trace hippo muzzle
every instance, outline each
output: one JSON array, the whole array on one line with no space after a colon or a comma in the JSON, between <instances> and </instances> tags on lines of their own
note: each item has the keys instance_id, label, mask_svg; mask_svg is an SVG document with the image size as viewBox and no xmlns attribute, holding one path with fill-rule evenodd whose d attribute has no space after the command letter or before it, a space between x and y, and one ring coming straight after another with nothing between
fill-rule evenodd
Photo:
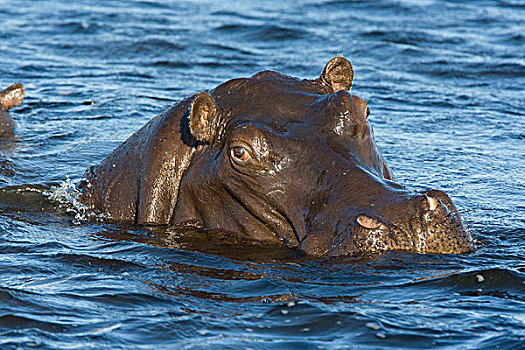
<instances>
[{"instance_id":1,"label":"hippo muzzle","mask_svg":"<svg viewBox=\"0 0 525 350\"><path fill-rule=\"evenodd\" d=\"M463 226L460 216L450 200L442 200L438 198L449 198L442 192L434 190L421 195L416 195L397 207L397 211L392 218L382 215L372 214L368 211L364 211L353 218L342 232L338 232L326 251L321 254L333 256L363 254L375 254L387 251L400 251L427 254L459 254L472 252L474 248L472 239ZM306 242L305 250L311 249ZM313 255L318 255L319 251L315 251ZM433 196L428 196L432 192Z\"/></svg>"},{"instance_id":2,"label":"hippo muzzle","mask_svg":"<svg viewBox=\"0 0 525 350\"><path fill-rule=\"evenodd\" d=\"M431 190L420 193L415 193L392 181L356 165L348 166L349 161L339 159L340 165L332 161L332 168L325 172L318 183L317 191L310 195L305 217L308 237L301 242L301 249L315 256L329 256L375 254L387 251L400 251L418 253L458 254L471 252L474 248L471 237L465 229L457 209L445 193L437 190Z\"/></svg>"},{"instance_id":3,"label":"hippo muzzle","mask_svg":"<svg viewBox=\"0 0 525 350\"><path fill-rule=\"evenodd\" d=\"M86 172L82 188L82 202L93 209L107 213L113 220L152 225L194 226L239 234L256 241L286 245L316 256L328 256L373 254L389 250L423 253L466 253L473 249L470 235L465 231L458 212L447 195L437 190L415 193L396 183L374 141L372 128L367 118L370 113L366 101L349 93L354 75L350 62L340 56L328 62L320 77L314 80L302 80L271 71L263 71L249 78L231 80L210 91L202 92L173 106L152 120L108 156L102 163Z\"/></svg>"}]
</instances>

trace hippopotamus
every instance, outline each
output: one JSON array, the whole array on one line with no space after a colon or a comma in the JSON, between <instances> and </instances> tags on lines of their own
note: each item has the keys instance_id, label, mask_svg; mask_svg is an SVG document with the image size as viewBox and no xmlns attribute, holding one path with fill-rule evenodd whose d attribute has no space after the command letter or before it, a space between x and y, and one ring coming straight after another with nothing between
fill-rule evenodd
<instances>
[{"instance_id":1,"label":"hippopotamus","mask_svg":"<svg viewBox=\"0 0 525 350\"><path fill-rule=\"evenodd\" d=\"M8 111L10 109L18 106L23 102L25 90L24 87L21 83L15 83L4 90L0 92L0 137L10 136L14 136L14 131L16 127L16 123L11 116Z\"/></svg>"},{"instance_id":2,"label":"hippopotamus","mask_svg":"<svg viewBox=\"0 0 525 350\"><path fill-rule=\"evenodd\" d=\"M208 91L200 92L173 105L151 120L98 164L87 170L80 185L81 193L80 200L90 209L107 214L112 220L143 225L170 225L228 232L262 243L286 245L312 256L351 256L381 253L389 250L422 253L467 253L473 250L472 238L465 229L458 211L447 194L436 189L418 193L398 184L375 143L372 128L368 119L370 111L365 100L350 93L354 75L352 64L344 57L335 57L329 61L319 77L313 80L296 78L273 71L262 71L249 78L232 79Z\"/></svg>"}]
</instances>

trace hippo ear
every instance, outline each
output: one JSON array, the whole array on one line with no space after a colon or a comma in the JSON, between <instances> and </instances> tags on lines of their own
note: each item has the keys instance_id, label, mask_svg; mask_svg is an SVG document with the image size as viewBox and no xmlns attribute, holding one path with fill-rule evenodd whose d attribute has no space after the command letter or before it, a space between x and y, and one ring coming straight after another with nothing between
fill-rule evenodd
<instances>
[{"instance_id":1,"label":"hippo ear","mask_svg":"<svg viewBox=\"0 0 525 350\"><path fill-rule=\"evenodd\" d=\"M353 69L351 63L346 59L342 57L335 57L328 62L323 71L320 77L320 81L324 84L329 86L336 92L343 90L351 90L352 82L354 75Z\"/></svg>"},{"instance_id":2,"label":"hippo ear","mask_svg":"<svg viewBox=\"0 0 525 350\"><path fill-rule=\"evenodd\" d=\"M24 87L21 83L15 83L4 90L0 92L0 106L7 110L18 106L23 102L25 90Z\"/></svg>"},{"instance_id":3,"label":"hippo ear","mask_svg":"<svg viewBox=\"0 0 525 350\"><path fill-rule=\"evenodd\" d=\"M190 111L189 124L190 130L192 134L197 140L208 143L212 143L216 134L217 108L215 101L207 92L200 92L194 99L191 105Z\"/></svg>"}]
</instances>

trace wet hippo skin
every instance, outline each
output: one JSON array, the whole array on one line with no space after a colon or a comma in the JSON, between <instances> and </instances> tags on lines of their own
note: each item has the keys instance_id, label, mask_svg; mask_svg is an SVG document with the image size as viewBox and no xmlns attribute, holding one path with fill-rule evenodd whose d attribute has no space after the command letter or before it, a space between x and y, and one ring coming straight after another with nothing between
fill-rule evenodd
<instances>
[{"instance_id":1,"label":"wet hippo skin","mask_svg":"<svg viewBox=\"0 0 525 350\"><path fill-rule=\"evenodd\" d=\"M16 127L16 123L11 116L8 111L10 109L18 106L23 102L25 90L23 85L19 83L15 83L4 90L0 92L0 137L10 136L14 135L14 131Z\"/></svg>"},{"instance_id":2,"label":"wet hippo skin","mask_svg":"<svg viewBox=\"0 0 525 350\"><path fill-rule=\"evenodd\" d=\"M92 209L107 213L113 220L152 225L185 225L228 231L262 242L283 244L316 256L357 255L391 250L425 253L464 253L473 250L472 243L450 198L442 191L432 190L422 193L415 193L396 183L376 145L368 119L370 111L365 100L349 93L354 74L350 61L337 56L328 62L319 78L312 80L297 79L274 71L263 71L249 78L230 80L209 91L201 92L174 105L153 119L110 154L101 164L88 170L81 185L82 192L81 201Z\"/></svg>"}]
</instances>

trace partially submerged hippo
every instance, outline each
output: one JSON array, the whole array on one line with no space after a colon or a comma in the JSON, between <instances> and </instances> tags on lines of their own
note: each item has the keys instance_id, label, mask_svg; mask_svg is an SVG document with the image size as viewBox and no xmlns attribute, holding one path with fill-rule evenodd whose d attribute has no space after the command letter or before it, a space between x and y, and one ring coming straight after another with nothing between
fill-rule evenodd
<instances>
[{"instance_id":1,"label":"partially submerged hippo","mask_svg":"<svg viewBox=\"0 0 525 350\"><path fill-rule=\"evenodd\" d=\"M263 71L249 78L231 80L207 92L201 92L174 105L153 119L110 154L101 164L88 170L82 185L81 201L92 209L106 212L113 220L152 225L187 225L233 232L261 242L285 244L316 256L354 255L392 250L425 253L465 253L474 249L470 237L464 229L459 215L447 194L436 190L415 193L392 181L393 177L374 141L371 127L367 120L369 110L364 100L347 92L351 87L354 73L350 62L340 56L328 62L320 77L314 80L302 80L271 71Z\"/></svg>"},{"instance_id":2,"label":"partially submerged hippo","mask_svg":"<svg viewBox=\"0 0 525 350\"><path fill-rule=\"evenodd\" d=\"M25 91L23 85L19 83L15 83L4 90L0 92L0 137L8 136L12 136L16 127L16 123L11 116L8 111L10 109L19 106L22 102L24 98L24 93Z\"/></svg>"}]
</instances>

